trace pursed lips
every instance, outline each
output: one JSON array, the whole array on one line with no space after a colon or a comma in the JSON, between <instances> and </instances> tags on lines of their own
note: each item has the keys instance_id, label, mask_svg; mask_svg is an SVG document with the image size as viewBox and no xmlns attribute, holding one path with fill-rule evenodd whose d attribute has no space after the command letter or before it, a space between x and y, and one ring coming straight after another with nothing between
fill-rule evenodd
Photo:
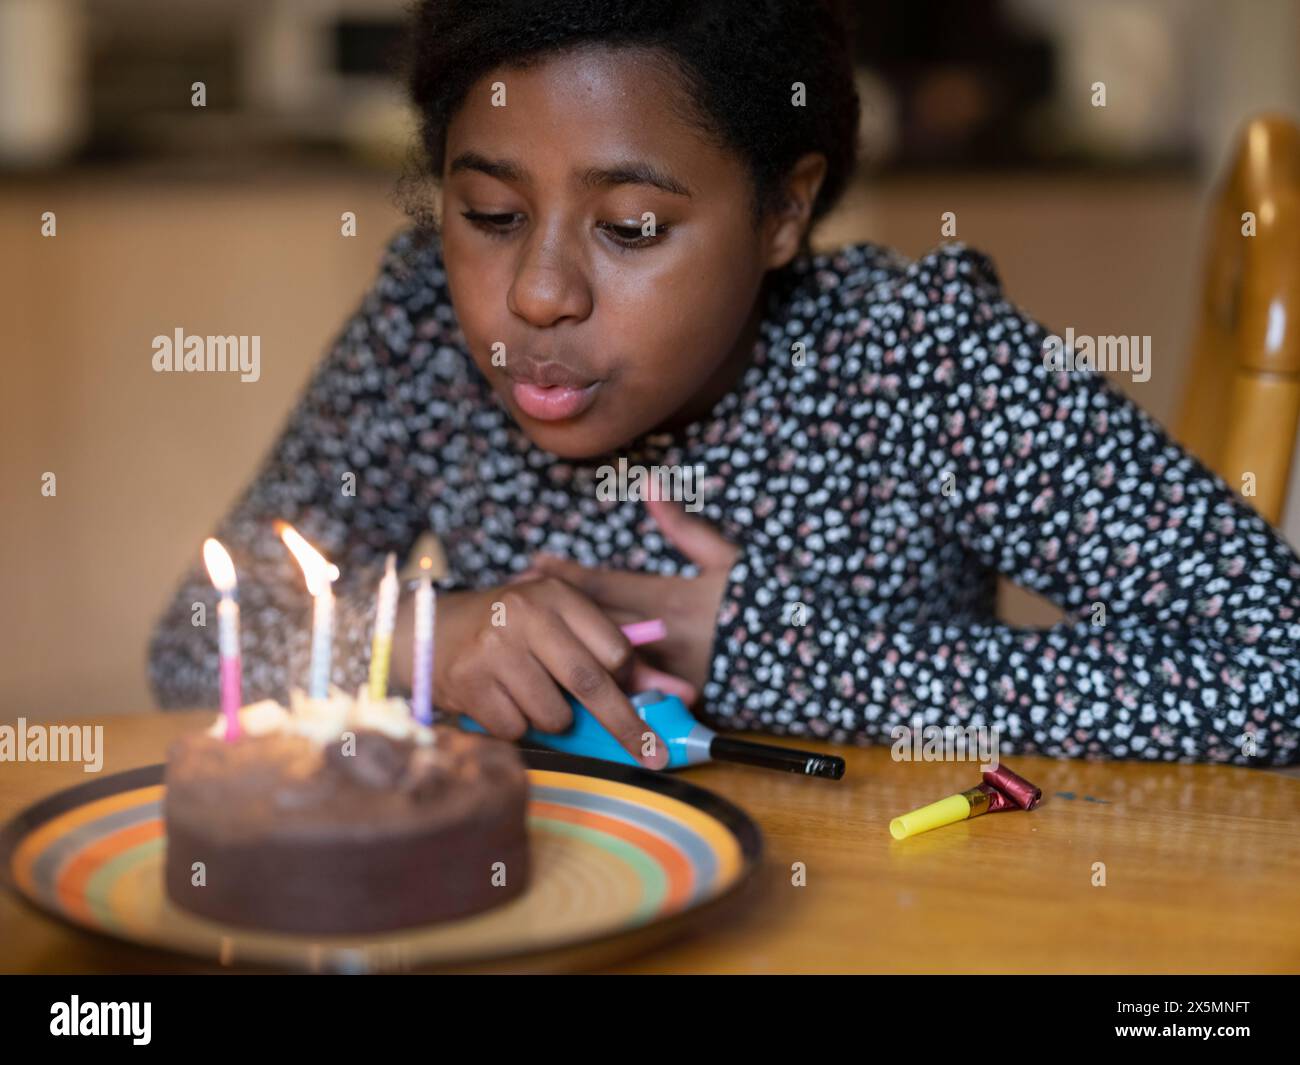
<instances>
[{"instance_id":1,"label":"pursed lips","mask_svg":"<svg viewBox=\"0 0 1300 1065\"><path fill-rule=\"evenodd\" d=\"M595 400L600 382L584 376L559 363L550 361L540 362L526 358L522 363L508 364L504 370L512 382L511 393L517 407L527 416L538 421L560 421L577 417L586 411Z\"/></svg>"},{"instance_id":2,"label":"pursed lips","mask_svg":"<svg viewBox=\"0 0 1300 1065\"><path fill-rule=\"evenodd\" d=\"M504 370L513 382L533 385L543 388L552 388L556 387L578 389L584 388L594 383L596 379L579 373L558 362L526 359L521 363L512 363L508 360Z\"/></svg>"}]
</instances>

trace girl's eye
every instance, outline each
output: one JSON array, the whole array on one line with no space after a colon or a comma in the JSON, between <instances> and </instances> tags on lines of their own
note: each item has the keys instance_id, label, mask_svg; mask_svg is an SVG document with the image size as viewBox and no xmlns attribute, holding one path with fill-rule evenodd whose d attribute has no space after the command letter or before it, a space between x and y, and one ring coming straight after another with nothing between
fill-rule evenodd
<instances>
[{"instance_id":1,"label":"girl's eye","mask_svg":"<svg viewBox=\"0 0 1300 1065\"><path fill-rule=\"evenodd\" d=\"M511 221L519 216L515 213L489 214L466 209L461 215L473 225L492 237L503 237L507 235L511 226Z\"/></svg>"},{"instance_id":2,"label":"girl's eye","mask_svg":"<svg viewBox=\"0 0 1300 1065\"><path fill-rule=\"evenodd\" d=\"M599 228L610 234L615 246L622 250L634 250L647 247L658 242L669 228L662 224L656 225L655 234L645 235L640 225L622 225L611 223L598 223ZM489 236L496 238L505 238L517 225L517 221L521 216L517 213L486 213L466 209L461 216Z\"/></svg>"},{"instance_id":3,"label":"girl's eye","mask_svg":"<svg viewBox=\"0 0 1300 1065\"><path fill-rule=\"evenodd\" d=\"M658 242L669 229L664 224L656 224L654 233L650 235L644 234L641 225L621 225L609 223L600 223L600 227L612 235L616 246L626 250L633 250L648 247Z\"/></svg>"}]
</instances>

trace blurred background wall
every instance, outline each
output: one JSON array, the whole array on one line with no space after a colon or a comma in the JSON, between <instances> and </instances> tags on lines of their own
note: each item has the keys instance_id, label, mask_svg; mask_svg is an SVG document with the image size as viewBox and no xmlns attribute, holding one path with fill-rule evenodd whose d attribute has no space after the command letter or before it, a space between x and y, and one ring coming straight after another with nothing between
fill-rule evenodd
<instances>
[{"instance_id":1,"label":"blurred background wall","mask_svg":"<svg viewBox=\"0 0 1300 1065\"><path fill-rule=\"evenodd\" d=\"M404 4L393 0L0 0L0 492L0 720L148 710L144 657L149 628L202 539L249 478L311 370L373 278L380 247L404 221L392 193L412 127L391 68ZM818 248L869 238L916 256L941 241L941 214L955 212L958 238L992 255L1011 298L1052 330L1152 336L1153 366L1149 382L1116 381L1161 420L1170 421L1179 404L1196 301L1205 203L1242 120L1263 109L1300 115L1300 3L1295 0L913 0L856 5L865 155L858 185L814 239ZM151 338L181 326L188 334L260 334L263 376L255 385L213 375L154 374ZM1007 590L1003 611L1011 620L1040 623L1056 614L1027 595ZM1300 543L1300 491L1292 490L1286 533ZM340 236L340 214L356 212L357 237ZM1107 107L1091 106L1092 83L1107 83ZM58 237L42 237L43 213L55 212ZM44 473L57 474L57 495L41 495ZM202 81L207 106L193 107L193 83Z\"/></svg>"}]
</instances>

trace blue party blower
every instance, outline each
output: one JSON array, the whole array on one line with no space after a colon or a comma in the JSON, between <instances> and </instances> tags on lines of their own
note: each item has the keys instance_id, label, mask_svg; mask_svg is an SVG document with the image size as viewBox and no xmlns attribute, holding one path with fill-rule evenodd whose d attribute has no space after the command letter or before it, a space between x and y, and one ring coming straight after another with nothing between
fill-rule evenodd
<instances>
[{"instance_id":1,"label":"blue party blower","mask_svg":"<svg viewBox=\"0 0 1300 1065\"><path fill-rule=\"evenodd\" d=\"M845 764L842 758L722 737L695 719L680 698L653 689L630 696L630 700L638 715L669 748L668 769L675 769L716 760L738 763L837 780L843 777ZM566 692L573 714L572 727L561 733L551 733L530 727L524 738L526 742L567 753L597 758L634 766L640 765L588 709ZM486 731L468 716L460 715L460 724L468 730L481 733Z\"/></svg>"}]
</instances>

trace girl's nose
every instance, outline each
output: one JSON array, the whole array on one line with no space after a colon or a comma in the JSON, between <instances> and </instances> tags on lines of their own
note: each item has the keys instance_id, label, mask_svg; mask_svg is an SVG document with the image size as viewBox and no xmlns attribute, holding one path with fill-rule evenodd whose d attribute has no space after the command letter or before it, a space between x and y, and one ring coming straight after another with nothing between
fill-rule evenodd
<instances>
[{"instance_id":1,"label":"girl's nose","mask_svg":"<svg viewBox=\"0 0 1300 1065\"><path fill-rule=\"evenodd\" d=\"M543 239L539 238L525 243L508 298L508 305L511 312L539 328L551 326L564 319L584 320L590 313L592 304L590 288L579 258L556 238Z\"/></svg>"}]
</instances>

